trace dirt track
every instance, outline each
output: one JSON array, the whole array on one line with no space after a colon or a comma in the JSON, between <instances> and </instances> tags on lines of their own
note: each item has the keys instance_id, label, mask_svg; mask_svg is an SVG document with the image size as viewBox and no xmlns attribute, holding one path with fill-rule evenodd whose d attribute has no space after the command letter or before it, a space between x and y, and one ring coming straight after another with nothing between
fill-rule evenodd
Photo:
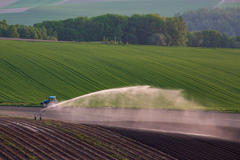
<instances>
[{"instance_id":1,"label":"dirt track","mask_svg":"<svg viewBox=\"0 0 240 160\"><path fill-rule=\"evenodd\" d=\"M68 121L69 122L94 124L101 125L122 127L140 129L159 130L175 132L197 134L207 135L235 140L240 140L240 114L226 113L204 112L182 111L154 110L148 110L114 109L106 109L72 108L58 108L48 109L41 112L43 108L39 107L22 107L0 106L0 114L5 114L13 116L18 116L30 118L33 118L35 113L41 113L44 118L60 120Z\"/></svg>"}]
</instances>

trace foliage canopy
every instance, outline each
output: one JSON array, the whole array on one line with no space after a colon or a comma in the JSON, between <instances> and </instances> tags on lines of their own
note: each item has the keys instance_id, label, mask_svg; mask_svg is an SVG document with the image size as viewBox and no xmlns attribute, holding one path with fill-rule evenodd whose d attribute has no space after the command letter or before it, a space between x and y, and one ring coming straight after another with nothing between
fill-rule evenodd
<instances>
[{"instance_id":1,"label":"foliage canopy","mask_svg":"<svg viewBox=\"0 0 240 160\"><path fill-rule=\"evenodd\" d=\"M140 44L148 44L148 38L156 34L163 34L166 38L166 46L186 46L187 37L186 39L187 32L186 31L187 27L184 21L184 17L174 17L168 18L162 17L158 14L147 14L145 15L135 14L129 17L121 15L113 14L107 14L99 16L90 18L86 17L78 17L73 19L69 19L57 21L44 21L41 23L34 24L34 27L39 28L44 27L48 30L52 31L57 32L59 40L76 41L102 41L104 37L109 40L114 40L115 35L117 37L117 41L122 41L123 43Z\"/></svg>"}]
</instances>

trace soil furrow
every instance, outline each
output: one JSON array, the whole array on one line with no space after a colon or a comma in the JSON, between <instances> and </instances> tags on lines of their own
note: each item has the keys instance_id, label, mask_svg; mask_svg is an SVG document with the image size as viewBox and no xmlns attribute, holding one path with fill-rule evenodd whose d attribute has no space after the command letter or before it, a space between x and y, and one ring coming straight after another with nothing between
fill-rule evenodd
<instances>
[{"instance_id":1,"label":"soil furrow","mask_svg":"<svg viewBox=\"0 0 240 160\"><path fill-rule=\"evenodd\" d=\"M141 153L137 150L133 148L129 145L124 145L126 146L120 145L122 141L118 139L120 138L115 137L115 139L108 135L109 136L104 136L104 134L100 133L102 132L98 130L94 130L94 132L89 131L87 128L83 127L83 125L79 125L69 124L64 123L64 127L70 126L69 127L77 130L84 134L89 135L95 139L102 142L103 143L112 145L110 146L115 148L112 149L116 149L119 153L116 154L118 154L125 155L125 158L131 159L135 159L136 157L140 157L141 155L145 158L150 158ZM135 153L129 150L137 151ZM113 147L116 146L117 146L117 148ZM126 153L128 155L126 156ZM103 137L105 138L100 138ZM112 150L111 151L112 153Z\"/></svg>"},{"instance_id":2,"label":"soil furrow","mask_svg":"<svg viewBox=\"0 0 240 160\"><path fill-rule=\"evenodd\" d=\"M46 131L46 135L47 134L53 138L55 138L57 139L69 147L75 150L76 151L82 152L83 150L87 150L93 157L97 157L103 159L107 159L112 158L114 157L110 157L105 153L95 147L88 144L76 138L75 138L68 134L68 130L66 129L62 130L62 132L59 132L61 131L54 128L49 124L49 126L44 124L45 123L49 121L44 121L42 122L38 122L38 128L47 129L45 128L55 131L50 134L49 135ZM31 123L29 122L23 121L26 123ZM89 159L92 156L88 155L86 156L90 156ZM67 140L67 143L64 142ZM83 152L82 154L84 154Z\"/></svg>"},{"instance_id":3,"label":"soil furrow","mask_svg":"<svg viewBox=\"0 0 240 160\"><path fill-rule=\"evenodd\" d=\"M239 151L236 155L236 152L230 152L226 150L219 148L220 145L225 146L226 142L231 143L231 142L224 140L213 138L202 137L198 136L191 135L185 135L174 133L166 133L146 131L140 131L127 129L117 128L113 128L107 127L107 129L111 130L123 135L139 141L143 143L153 147L171 155L179 159L188 159L186 158L193 159L239 159L240 155L240 143L235 143L236 150L239 150ZM206 143L211 139L211 141L218 142L218 146L213 146L212 144ZM199 138L202 141L204 142L199 142ZM205 143L204 145L202 144Z\"/></svg>"},{"instance_id":4,"label":"soil furrow","mask_svg":"<svg viewBox=\"0 0 240 160\"><path fill-rule=\"evenodd\" d=\"M21 159L23 158L17 157L17 153L16 155L15 153L11 151L11 148L10 150L8 145L7 147L2 140L0 143L1 152L0 156L2 154L4 158L5 156L6 158L11 160L18 159L18 158ZM1 159L2 157L2 156L0 157Z\"/></svg>"},{"instance_id":5,"label":"soil furrow","mask_svg":"<svg viewBox=\"0 0 240 160\"><path fill-rule=\"evenodd\" d=\"M106 135L106 133L115 135L121 137L125 138L124 139L123 141L127 141L129 144L131 141L131 145L135 146L136 147L141 146L145 146L143 147L148 149L146 150L145 148L144 152L146 152L146 151L151 153L155 155L167 156L166 155L166 154L160 151L150 147L141 143L139 143L139 142L129 138L128 137L123 135L116 132L112 132L109 128L109 131L107 127L107 130L106 128L93 125L90 126L93 128L98 128L96 129L101 130L105 132ZM87 125L86 124L84 125L89 126L91 125ZM175 159L172 157L171 157L171 158ZM169 154L168 157L169 159Z\"/></svg>"},{"instance_id":6,"label":"soil furrow","mask_svg":"<svg viewBox=\"0 0 240 160\"><path fill-rule=\"evenodd\" d=\"M89 156L88 156L79 150L79 148L76 152L76 148L72 147L68 142L63 139L58 138L59 136L60 135L56 134L53 132L50 133L46 128L39 128L38 133L39 134L35 136L38 140L40 136L48 140L47 142L46 140L47 145L49 145L57 150L63 155L68 156L62 159L75 159L77 157L81 159L93 159ZM29 123L22 121L24 122L20 122L20 123L25 125ZM34 123L31 124L33 125L29 125L32 127L34 126ZM37 127L39 127L38 125Z\"/></svg>"},{"instance_id":7,"label":"soil furrow","mask_svg":"<svg viewBox=\"0 0 240 160\"><path fill-rule=\"evenodd\" d=\"M3 134L8 135L8 137L12 139L16 139L18 141L16 142L23 143L26 147L27 145L30 151L34 151L35 154L39 157L41 157L41 159L55 159L55 158L47 154L47 150L41 146L38 145L38 143L34 143L30 140L27 138L22 134L18 132L15 131L17 130L8 127L4 127L4 128L0 126L1 130L0 129L0 133L5 133Z\"/></svg>"},{"instance_id":8,"label":"soil furrow","mask_svg":"<svg viewBox=\"0 0 240 160\"><path fill-rule=\"evenodd\" d=\"M89 127L88 125L70 124L64 123L64 125L67 125L76 129L79 130L84 133L84 132L89 135L95 136L100 139L108 143L111 143L119 147L120 148L127 148L123 151L129 152L130 151L126 151L127 149L130 150L130 149L137 152L136 153L135 155L132 151L131 154L134 154L136 158L136 156L141 157L148 159L152 159L157 158L155 157L159 155L150 156L152 155L149 155L154 153L150 152L148 151L150 150L144 150L144 147L140 147L133 144L135 143L129 143L128 141L124 140L124 137L120 136L118 136L112 133L108 134L107 133L97 128L94 128L94 132L90 132L93 130L93 127ZM104 137L104 139L102 138L100 137Z\"/></svg>"},{"instance_id":9,"label":"soil furrow","mask_svg":"<svg viewBox=\"0 0 240 160\"><path fill-rule=\"evenodd\" d=\"M47 146L49 147L45 147L52 153L54 153L54 157L57 159L66 159L70 158L74 159L74 157L69 154L66 153L62 150L57 147L60 147L55 144L54 145L48 142L53 142L52 140L44 137L44 133L40 135L44 138L41 138L39 134L35 132L31 131L33 132L29 131L27 132L28 129L24 128L24 129L18 126L14 125L13 126L15 127L20 131L26 135L29 139L37 143L39 143L37 144L43 146ZM63 155L65 156L62 156Z\"/></svg>"}]
</instances>

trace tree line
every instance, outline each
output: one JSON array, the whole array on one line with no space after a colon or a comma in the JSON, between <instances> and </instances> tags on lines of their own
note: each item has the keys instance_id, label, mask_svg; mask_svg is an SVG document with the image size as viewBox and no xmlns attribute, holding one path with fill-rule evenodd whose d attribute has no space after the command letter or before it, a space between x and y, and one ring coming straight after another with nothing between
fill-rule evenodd
<instances>
[{"instance_id":1,"label":"tree line","mask_svg":"<svg viewBox=\"0 0 240 160\"><path fill-rule=\"evenodd\" d=\"M145 15L135 14L131 16L126 16L114 14L107 14L90 18L86 17L80 17L57 21L44 21L41 23L34 24L34 27L39 28L44 27L48 30L55 32L57 32L58 40L71 41L102 41L104 36L106 40L113 40L120 41L124 43L137 44L145 45L148 44L156 45L177 46L186 46L187 38L186 39L187 33L186 31L187 27L183 17L162 17L158 14L147 14Z\"/></svg>"},{"instance_id":2,"label":"tree line","mask_svg":"<svg viewBox=\"0 0 240 160\"><path fill-rule=\"evenodd\" d=\"M176 17L183 16L185 20L188 27L188 32L195 31L212 30L216 30L220 32L221 34L225 33L230 36L239 36L240 34L240 7L234 7L232 8L224 8L208 9L204 8L196 10L190 10L185 12L181 14L179 13L175 15Z\"/></svg>"},{"instance_id":3,"label":"tree line","mask_svg":"<svg viewBox=\"0 0 240 160\"><path fill-rule=\"evenodd\" d=\"M172 46L206 47L227 48L240 48L240 36L229 36L225 33L221 34L219 31L213 30L208 30L187 32L187 26L183 17L184 16L165 18L167 17L161 17L157 14L150 14L142 15L136 14L129 17L115 14L108 14L90 18L86 17L80 17L56 21L44 21L41 23L37 23L32 26L18 25L8 25L6 20L0 21L0 37L8 37L34 39L54 40L73 41L83 41L87 42L92 41L104 41L107 43L116 39L120 44L125 43L132 44L149 45Z\"/></svg>"},{"instance_id":4,"label":"tree line","mask_svg":"<svg viewBox=\"0 0 240 160\"><path fill-rule=\"evenodd\" d=\"M240 36L229 36L225 33L221 34L221 33L215 30L204 30L204 31L188 32L187 37L188 39L187 46L192 47L204 47L221 48L240 48Z\"/></svg>"},{"instance_id":5,"label":"tree line","mask_svg":"<svg viewBox=\"0 0 240 160\"><path fill-rule=\"evenodd\" d=\"M57 40L57 32L54 32L50 30L47 30L43 25L41 28L37 28L32 26L18 25L20 24L14 25L8 25L6 20L4 18L1 22L0 20L0 37L18 38L30 39L34 39L51 40Z\"/></svg>"}]
</instances>

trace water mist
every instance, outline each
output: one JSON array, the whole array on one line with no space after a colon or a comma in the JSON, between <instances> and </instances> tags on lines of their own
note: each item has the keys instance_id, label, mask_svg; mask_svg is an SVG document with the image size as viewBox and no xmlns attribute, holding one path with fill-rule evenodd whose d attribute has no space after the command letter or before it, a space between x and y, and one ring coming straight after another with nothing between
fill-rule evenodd
<instances>
[{"instance_id":1,"label":"water mist","mask_svg":"<svg viewBox=\"0 0 240 160\"><path fill-rule=\"evenodd\" d=\"M126 127L138 129L143 129L160 130L185 133L204 134L213 136L224 137L226 134L225 128L219 127L219 125L226 127L231 124L226 121L219 121L219 115L212 113L192 111L185 111L188 110L204 110L204 106L199 105L196 103L186 99L183 95L183 90L171 90L156 88L149 86L132 86L134 87L129 87L109 89L96 92L77 97L66 101L61 102L54 106L43 109L42 112L51 112L55 114L58 119L68 121L111 126ZM230 137L236 136L234 132Z\"/></svg>"}]
</instances>

